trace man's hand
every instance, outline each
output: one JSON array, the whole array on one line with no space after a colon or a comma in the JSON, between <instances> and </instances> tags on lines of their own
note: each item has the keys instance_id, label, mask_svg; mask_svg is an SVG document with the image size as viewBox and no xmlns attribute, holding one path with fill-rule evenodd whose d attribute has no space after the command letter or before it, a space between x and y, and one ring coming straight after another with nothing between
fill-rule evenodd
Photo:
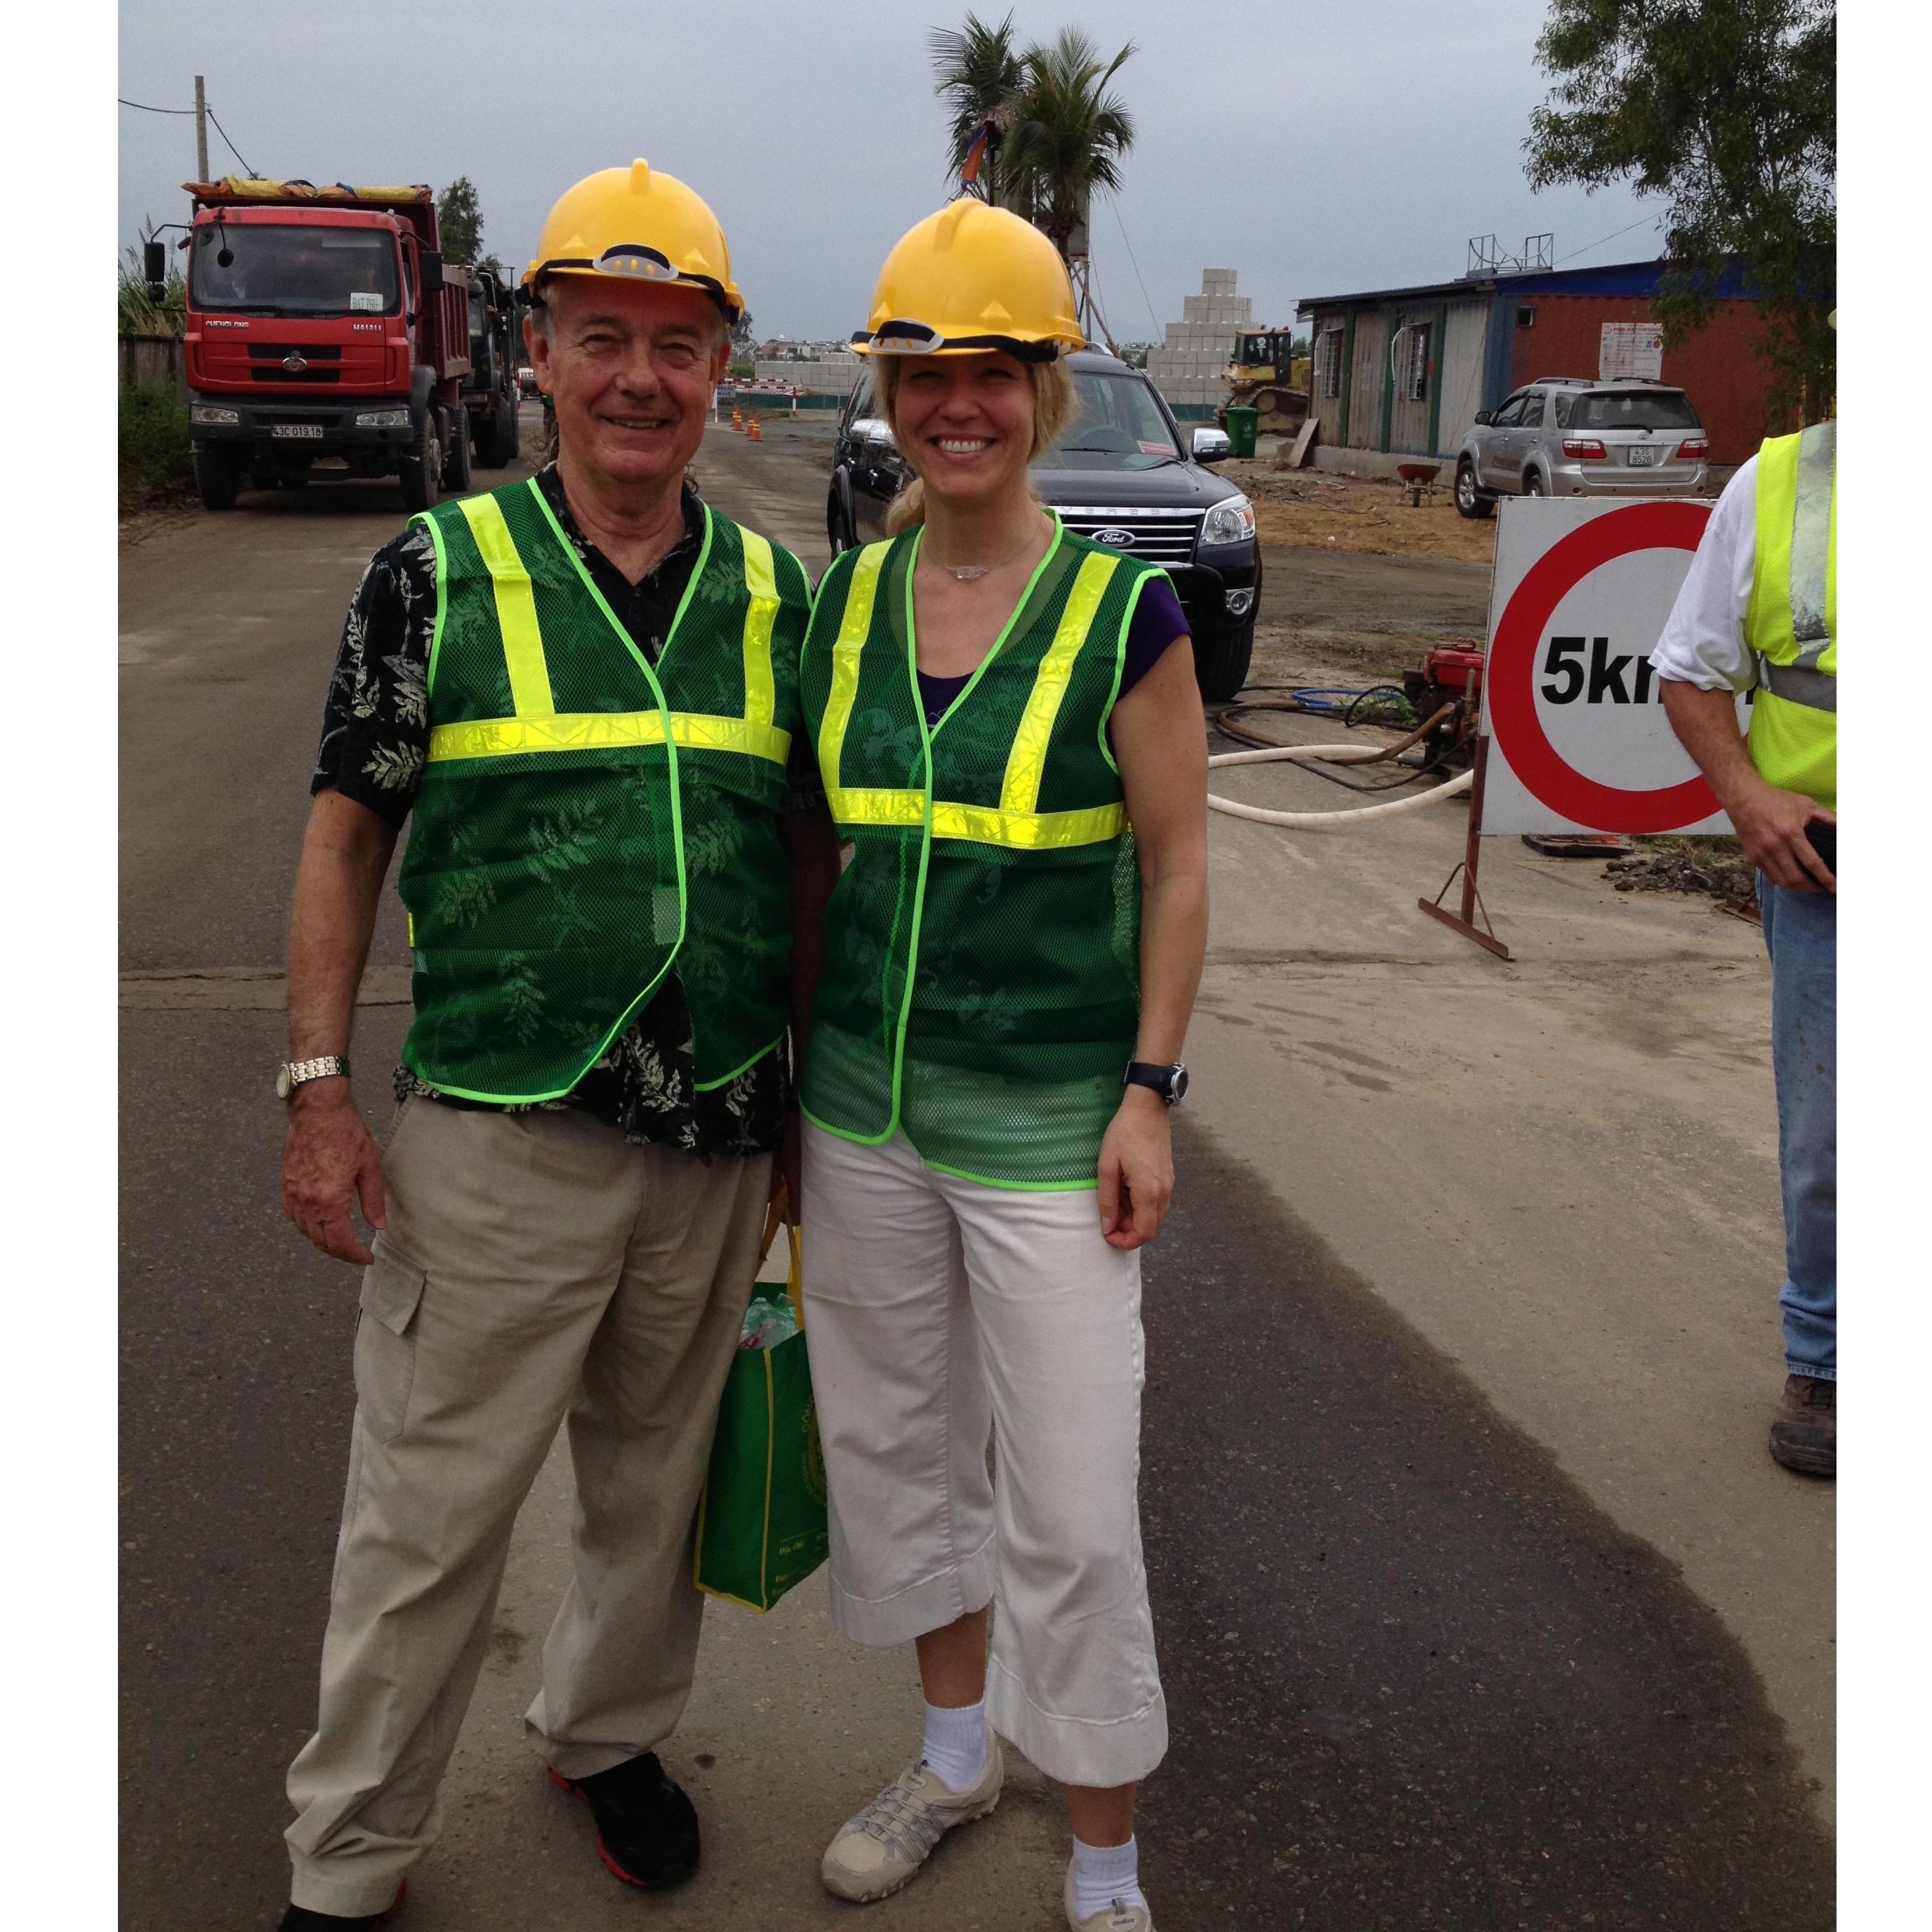
<instances>
[{"instance_id":1,"label":"man's hand","mask_svg":"<svg viewBox=\"0 0 1932 1932\"><path fill-rule=\"evenodd\" d=\"M802 1226L802 1117L794 1107L786 1113L782 1143L775 1156L770 1199L784 1198L784 1218L790 1226Z\"/></svg>"},{"instance_id":2,"label":"man's hand","mask_svg":"<svg viewBox=\"0 0 1932 1932\"><path fill-rule=\"evenodd\" d=\"M286 1211L308 1239L333 1258L367 1266L374 1258L356 1234L351 1214L352 1202L359 1201L364 1220L378 1231L386 1225L380 1154L352 1100L348 1080L335 1076L303 1084L292 1097L282 1168L283 1196Z\"/></svg>"},{"instance_id":3,"label":"man's hand","mask_svg":"<svg viewBox=\"0 0 1932 1932\"><path fill-rule=\"evenodd\" d=\"M1168 1109L1164 1099L1149 1088L1129 1087L1103 1139L1099 1159L1097 1196L1103 1235L1108 1244L1124 1251L1136 1249L1153 1239L1162 1225L1172 1193L1174 1181Z\"/></svg>"},{"instance_id":4,"label":"man's hand","mask_svg":"<svg viewBox=\"0 0 1932 1932\"><path fill-rule=\"evenodd\" d=\"M1772 786L1754 776L1753 782L1736 782L1726 807L1748 858L1776 885L1805 892L1835 892L1835 878L1806 835L1806 826L1815 820L1835 826L1835 814L1804 795Z\"/></svg>"}]
</instances>

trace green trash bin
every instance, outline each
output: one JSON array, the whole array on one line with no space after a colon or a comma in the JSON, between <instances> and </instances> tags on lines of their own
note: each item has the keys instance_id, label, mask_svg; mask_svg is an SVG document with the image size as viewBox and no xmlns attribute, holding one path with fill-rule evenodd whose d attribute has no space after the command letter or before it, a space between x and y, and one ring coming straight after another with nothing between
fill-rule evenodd
<instances>
[{"instance_id":1,"label":"green trash bin","mask_svg":"<svg viewBox=\"0 0 1932 1932\"><path fill-rule=\"evenodd\" d=\"M1252 406L1229 406L1226 411L1226 428L1234 457L1250 458L1255 456L1258 411Z\"/></svg>"}]
</instances>

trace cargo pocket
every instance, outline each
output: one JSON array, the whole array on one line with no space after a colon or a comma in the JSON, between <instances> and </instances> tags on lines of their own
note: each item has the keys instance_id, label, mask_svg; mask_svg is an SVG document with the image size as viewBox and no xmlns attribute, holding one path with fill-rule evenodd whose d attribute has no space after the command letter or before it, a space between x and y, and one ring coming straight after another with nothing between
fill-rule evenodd
<instances>
[{"instance_id":1,"label":"cargo pocket","mask_svg":"<svg viewBox=\"0 0 1932 1932\"><path fill-rule=\"evenodd\" d=\"M380 1247L374 1261L364 1272L355 1353L355 1375L359 1420L376 1441L386 1444L399 1436L406 1424L416 1366L416 1319L427 1279L424 1270Z\"/></svg>"}]
</instances>

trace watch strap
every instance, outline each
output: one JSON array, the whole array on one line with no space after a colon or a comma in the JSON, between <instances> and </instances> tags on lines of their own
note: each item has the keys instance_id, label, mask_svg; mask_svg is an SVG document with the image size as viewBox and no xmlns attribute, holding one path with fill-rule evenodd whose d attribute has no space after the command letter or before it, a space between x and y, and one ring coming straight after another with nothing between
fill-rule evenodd
<instances>
[{"instance_id":1,"label":"watch strap","mask_svg":"<svg viewBox=\"0 0 1932 1932\"><path fill-rule=\"evenodd\" d=\"M1156 1092L1171 1106L1180 1097L1180 1084L1184 1070L1178 1064L1130 1061L1123 1074L1123 1085L1141 1085Z\"/></svg>"},{"instance_id":2,"label":"watch strap","mask_svg":"<svg viewBox=\"0 0 1932 1932\"><path fill-rule=\"evenodd\" d=\"M281 1085L285 1095L291 1095L298 1086L318 1078L334 1076L348 1077L351 1070L347 1057L331 1054L283 1064Z\"/></svg>"}]
</instances>

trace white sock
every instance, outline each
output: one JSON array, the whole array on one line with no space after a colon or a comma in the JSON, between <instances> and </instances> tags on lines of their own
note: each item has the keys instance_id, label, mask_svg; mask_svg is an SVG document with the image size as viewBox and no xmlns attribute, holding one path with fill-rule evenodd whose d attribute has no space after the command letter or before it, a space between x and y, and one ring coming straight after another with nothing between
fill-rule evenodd
<instances>
[{"instance_id":1,"label":"white sock","mask_svg":"<svg viewBox=\"0 0 1932 1932\"><path fill-rule=\"evenodd\" d=\"M988 1745L984 1699L972 1706L954 1709L926 1705L922 1760L950 1790L964 1792L977 1782L985 1769Z\"/></svg>"},{"instance_id":2,"label":"white sock","mask_svg":"<svg viewBox=\"0 0 1932 1932\"><path fill-rule=\"evenodd\" d=\"M1147 1902L1137 1882L1137 1840L1131 1836L1123 1845L1094 1847L1074 1839L1072 1867L1076 1916L1084 1919L1104 1912L1117 1900L1129 1906L1144 1906Z\"/></svg>"}]
</instances>

